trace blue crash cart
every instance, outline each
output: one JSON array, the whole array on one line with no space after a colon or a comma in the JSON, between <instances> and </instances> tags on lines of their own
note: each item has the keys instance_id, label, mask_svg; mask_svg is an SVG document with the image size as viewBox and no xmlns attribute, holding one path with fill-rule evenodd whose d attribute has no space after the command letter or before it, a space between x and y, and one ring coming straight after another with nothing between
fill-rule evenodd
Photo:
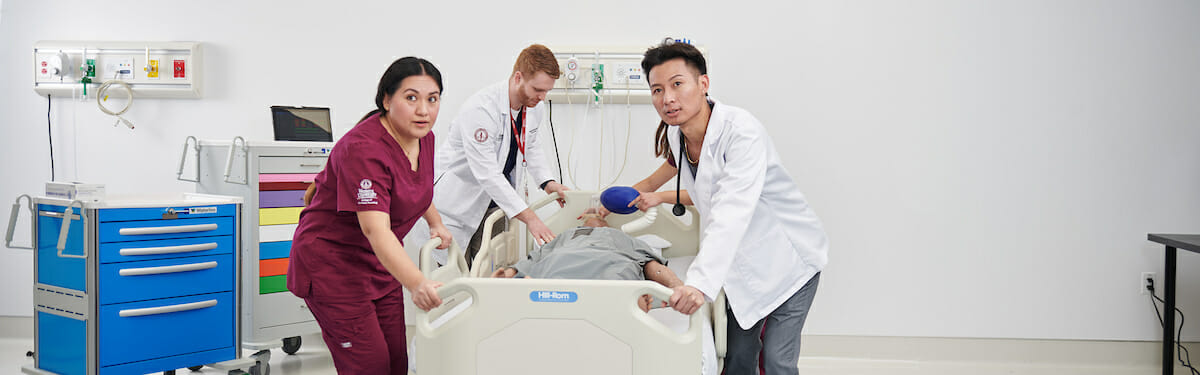
<instances>
[{"instance_id":1,"label":"blue crash cart","mask_svg":"<svg viewBox=\"0 0 1200 375\"><path fill-rule=\"evenodd\" d=\"M222 369L256 362L241 358L239 322L240 228L241 198L198 194L175 194L108 199L98 202L71 201L52 198L31 198L28 206L33 216L35 364L21 369L27 374L143 374L209 365ZM267 364L252 366L250 373L267 373Z\"/></svg>"}]
</instances>

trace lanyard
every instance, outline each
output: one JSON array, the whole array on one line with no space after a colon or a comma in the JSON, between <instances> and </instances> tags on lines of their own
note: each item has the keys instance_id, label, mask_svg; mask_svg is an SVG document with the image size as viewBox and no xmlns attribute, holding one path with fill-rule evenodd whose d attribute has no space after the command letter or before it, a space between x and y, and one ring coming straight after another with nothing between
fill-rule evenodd
<instances>
[{"instance_id":1,"label":"lanyard","mask_svg":"<svg viewBox=\"0 0 1200 375\"><path fill-rule=\"evenodd\" d=\"M510 114L510 118L513 132L513 136L517 143L518 149L521 153L522 159L522 164L526 165L525 146L525 142L527 130L525 126L526 122L526 118L523 113L525 109L522 109L519 115L522 119L522 128L520 132L518 132L515 119Z\"/></svg>"},{"instance_id":2,"label":"lanyard","mask_svg":"<svg viewBox=\"0 0 1200 375\"><path fill-rule=\"evenodd\" d=\"M513 138L516 142L522 158L522 170L527 166L525 151L525 145L527 130L526 123L526 116L524 113L524 107L518 115L518 116L522 117L522 128L519 133L516 127L516 119L512 117L510 112L510 117L513 134ZM524 185L524 194L525 202L529 202L529 191L527 183L521 183Z\"/></svg>"}]
</instances>

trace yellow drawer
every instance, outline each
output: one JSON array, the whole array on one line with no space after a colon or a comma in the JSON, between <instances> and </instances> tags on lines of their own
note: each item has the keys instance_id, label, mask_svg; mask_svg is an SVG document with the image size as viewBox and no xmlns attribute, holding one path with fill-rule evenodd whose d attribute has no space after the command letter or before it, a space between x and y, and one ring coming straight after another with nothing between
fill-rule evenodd
<instances>
[{"instance_id":1,"label":"yellow drawer","mask_svg":"<svg viewBox=\"0 0 1200 375\"><path fill-rule=\"evenodd\" d=\"M265 208L259 209L259 225L270 225L293 224L297 224L303 207L283 207L279 208Z\"/></svg>"}]
</instances>

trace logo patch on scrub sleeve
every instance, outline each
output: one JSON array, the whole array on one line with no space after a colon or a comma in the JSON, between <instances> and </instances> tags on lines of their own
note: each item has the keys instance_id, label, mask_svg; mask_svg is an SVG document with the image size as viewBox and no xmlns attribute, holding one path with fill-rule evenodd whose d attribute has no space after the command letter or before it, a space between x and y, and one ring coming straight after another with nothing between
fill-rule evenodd
<instances>
[{"instance_id":1,"label":"logo patch on scrub sleeve","mask_svg":"<svg viewBox=\"0 0 1200 375\"><path fill-rule=\"evenodd\" d=\"M369 179L364 179L360 181L360 188L357 194L358 205L373 205L377 204L377 195L372 188L373 184Z\"/></svg>"},{"instance_id":2,"label":"logo patch on scrub sleeve","mask_svg":"<svg viewBox=\"0 0 1200 375\"><path fill-rule=\"evenodd\" d=\"M483 143L487 141L489 137L488 132L483 128L478 128L474 133L474 140L478 143Z\"/></svg>"}]
</instances>

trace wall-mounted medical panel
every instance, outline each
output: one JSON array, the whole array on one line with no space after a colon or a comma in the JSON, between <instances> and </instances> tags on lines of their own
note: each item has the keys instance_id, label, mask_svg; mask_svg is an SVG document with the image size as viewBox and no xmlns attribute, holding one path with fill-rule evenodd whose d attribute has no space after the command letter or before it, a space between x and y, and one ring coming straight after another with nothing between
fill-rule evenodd
<instances>
[{"instance_id":1,"label":"wall-mounted medical panel","mask_svg":"<svg viewBox=\"0 0 1200 375\"><path fill-rule=\"evenodd\" d=\"M202 96L201 76L203 64L201 44L197 42L135 42L113 41L40 41L34 44L32 66L34 90L40 95L50 95L62 97L78 96L92 93L106 81L117 80L129 84L136 98L198 98ZM111 90L112 95L124 95L123 90Z\"/></svg>"},{"instance_id":2,"label":"wall-mounted medical panel","mask_svg":"<svg viewBox=\"0 0 1200 375\"><path fill-rule=\"evenodd\" d=\"M641 63L646 47L551 47L558 61L562 74L556 82L553 90L547 95L547 99L564 104L604 103L633 104L650 104L650 94L646 72L642 71ZM700 48L707 58L707 49Z\"/></svg>"}]
</instances>

